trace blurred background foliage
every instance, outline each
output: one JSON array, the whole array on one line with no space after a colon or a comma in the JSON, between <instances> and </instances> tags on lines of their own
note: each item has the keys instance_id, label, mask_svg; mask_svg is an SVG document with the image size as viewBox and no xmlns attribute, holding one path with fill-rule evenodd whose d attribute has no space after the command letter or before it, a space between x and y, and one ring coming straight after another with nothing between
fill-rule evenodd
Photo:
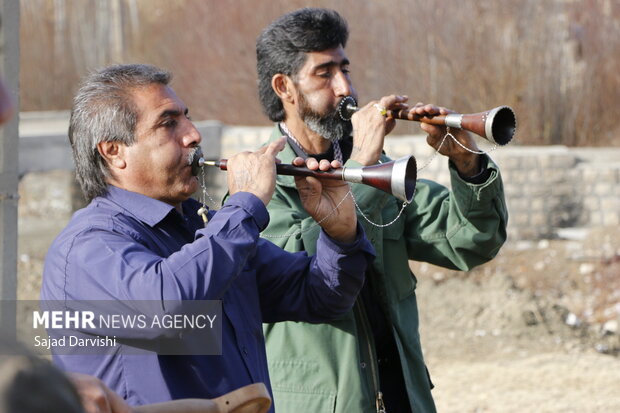
<instances>
[{"instance_id":1,"label":"blurred background foliage","mask_svg":"<svg viewBox=\"0 0 620 413\"><path fill-rule=\"evenodd\" d=\"M173 87L189 107L195 120L216 119L231 125L269 125L260 108L256 94L255 38L266 25L281 14L305 6L329 7L337 10L348 20L351 34L346 50L351 62L352 78L362 103L392 93L407 94L412 102L432 102L465 113L479 112L500 105L509 105L515 109L519 122L516 144L586 146L619 146L618 105L620 101L620 0L445 0L441 2L422 0L306 0L21 0L21 111L68 110L81 77L92 70L112 63L145 62L163 67L174 72ZM415 123L401 122L395 133L416 133Z\"/></svg>"}]
</instances>

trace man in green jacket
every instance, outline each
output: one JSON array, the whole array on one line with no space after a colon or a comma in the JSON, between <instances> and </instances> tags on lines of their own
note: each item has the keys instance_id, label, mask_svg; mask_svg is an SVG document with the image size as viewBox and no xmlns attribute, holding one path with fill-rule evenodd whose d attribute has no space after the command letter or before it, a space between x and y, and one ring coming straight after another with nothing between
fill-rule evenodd
<instances>
[{"instance_id":1,"label":"man in green jacket","mask_svg":"<svg viewBox=\"0 0 620 413\"><path fill-rule=\"evenodd\" d=\"M418 180L414 199L396 220L403 204L394 197L369 186L352 183L352 194L363 216L360 220L377 253L377 258L366 276L366 283L353 310L341 319L327 324L287 322L265 325L265 335L276 410L281 413L319 412L434 412L435 408L431 393L432 384L423 359L418 329L418 312L415 293L416 279L410 270L408 260L423 261L453 269L467 270L493 258L505 240L507 219L502 183L498 168L487 156L469 152L449 138L439 150L449 158L452 192L432 181ZM336 108L344 96L356 95L349 77L349 63L344 50L348 36L347 23L334 11L322 9L301 9L280 17L263 31L257 41L257 63L260 101L269 118L277 123L270 140L288 136L288 144L279 156L283 163L291 163L295 157L314 157L324 163L336 158L350 168L390 161L382 152L384 136L394 127L394 120L385 117L385 109L407 109L406 96L387 96L363 106L350 121L342 120ZM314 253L319 228L303 208L292 177L277 176L276 190L268 207L272 220L263 235L286 250ZM422 124L428 135L428 144L438 148L447 128ZM448 110L431 105L417 104L409 110L422 115L446 114ZM477 149L469 132L452 130L452 134L467 148ZM334 208L341 200L333 199Z\"/></svg>"}]
</instances>

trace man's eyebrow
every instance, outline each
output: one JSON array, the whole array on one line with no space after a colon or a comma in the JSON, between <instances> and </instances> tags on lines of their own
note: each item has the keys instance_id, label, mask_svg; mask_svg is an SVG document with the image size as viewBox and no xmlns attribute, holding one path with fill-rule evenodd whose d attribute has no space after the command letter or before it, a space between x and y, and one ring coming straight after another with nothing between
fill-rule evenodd
<instances>
[{"instance_id":1,"label":"man's eyebrow","mask_svg":"<svg viewBox=\"0 0 620 413\"><path fill-rule=\"evenodd\" d=\"M339 62L332 60L326 62L315 66L314 70L318 70L335 66L345 66L350 65L350 61L346 58Z\"/></svg>"},{"instance_id":2,"label":"man's eyebrow","mask_svg":"<svg viewBox=\"0 0 620 413\"><path fill-rule=\"evenodd\" d=\"M189 110L190 109L186 108L182 111L178 109L171 109L165 110L159 114L158 118L157 119L158 121L165 118L173 117L177 117L183 115L187 116Z\"/></svg>"}]
</instances>

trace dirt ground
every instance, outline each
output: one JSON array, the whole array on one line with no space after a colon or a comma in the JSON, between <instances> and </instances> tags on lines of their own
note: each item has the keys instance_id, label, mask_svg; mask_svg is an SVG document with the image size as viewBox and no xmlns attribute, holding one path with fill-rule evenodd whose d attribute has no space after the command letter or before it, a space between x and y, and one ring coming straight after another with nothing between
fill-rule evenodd
<instances>
[{"instance_id":1,"label":"dirt ground","mask_svg":"<svg viewBox=\"0 0 620 413\"><path fill-rule=\"evenodd\" d=\"M426 264L411 263L419 282L417 291L421 318L421 334L427 362L435 388L433 392L440 412L498 412L502 413L543 412L620 412L620 332L617 327L620 316L620 227L580 230L569 240L509 241L494 261L466 273L443 270ZM51 241L68 220L67 211L60 206L54 210L48 201L44 212L36 199L24 195L20 203L18 275L19 299L37 299L44 256ZM41 194L45 188L31 192Z\"/></svg>"},{"instance_id":2,"label":"dirt ground","mask_svg":"<svg viewBox=\"0 0 620 413\"><path fill-rule=\"evenodd\" d=\"M421 318L421 333L426 359L435 387L433 392L439 412L620 412L620 338L618 330L620 315L620 228L591 229L582 240L546 240L535 242L509 242L495 260L467 273L447 271L425 264L411 264L419 279L418 294Z\"/></svg>"}]
</instances>

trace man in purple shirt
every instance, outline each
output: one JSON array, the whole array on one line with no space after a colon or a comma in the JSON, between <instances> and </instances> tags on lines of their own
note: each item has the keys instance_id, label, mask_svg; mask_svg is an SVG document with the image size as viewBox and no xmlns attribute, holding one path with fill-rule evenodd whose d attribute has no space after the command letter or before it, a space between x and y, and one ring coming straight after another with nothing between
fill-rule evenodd
<instances>
[{"instance_id":1,"label":"man in purple shirt","mask_svg":"<svg viewBox=\"0 0 620 413\"><path fill-rule=\"evenodd\" d=\"M319 322L340 316L350 309L363 282L363 273L375 254L357 223L354 207L345 182L321 182L312 178L296 178L306 209L323 227L315 256L288 253L258 236L270 220L265 207L275 188L275 155L284 147L283 139L257 151L234 155L228 161L228 188L231 196L218 212L209 211L207 226L197 213L201 205L189 197L198 189L198 180L192 175L190 162L202 138L188 116L188 110L169 85L170 74L150 65L117 65L102 70L88 77L74 99L69 132L78 180L90 204L76 214L48 250L43 277L41 300L60 300L70 311L71 303L86 300L108 300L126 303L146 301L222 300L222 355L164 355L144 350L139 356L132 353L130 332L110 354L54 354L54 361L65 370L95 375L134 406L181 398L213 398L253 382L263 382L270 388L261 323L294 320ZM338 164L308 160L306 167L325 170Z\"/></svg>"}]
</instances>

